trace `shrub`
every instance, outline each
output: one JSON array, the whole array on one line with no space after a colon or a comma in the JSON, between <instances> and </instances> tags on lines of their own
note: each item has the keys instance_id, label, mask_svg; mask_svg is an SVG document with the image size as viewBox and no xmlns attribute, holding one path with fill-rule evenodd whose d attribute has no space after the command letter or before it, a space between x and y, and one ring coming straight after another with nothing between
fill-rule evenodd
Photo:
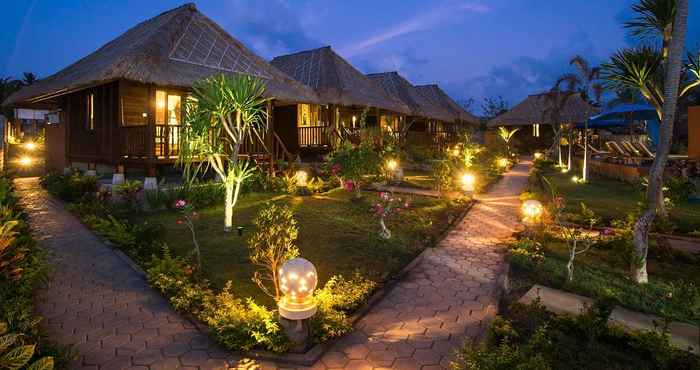
<instances>
[{"instance_id":1,"label":"shrub","mask_svg":"<svg viewBox=\"0 0 700 370\"><path fill-rule=\"evenodd\" d=\"M220 294L208 298L204 305L200 318L211 327L215 338L228 348L247 351L259 346L275 352L284 352L289 349L290 343L276 318L277 313L257 304L250 298L244 302L233 295L230 280Z\"/></svg>"},{"instance_id":2,"label":"shrub","mask_svg":"<svg viewBox=\"0 0 700 370\"><path fill-rule=\"evenodd\" d=\"M449 161L445 160L435 160L432 165L432 175L435 180L434 185L436 190L441 191L448 191L454 189L454 171L453 167Z\"/></svg>"},{"instance_id":3,"label":"shrub","mask_svg":"<svg viewBox=\"0 0 700 370\"><path fill-rule=\"evenodd\" d=\"M161 226L150 224L146 222L134 225L127 222L123 222L111 215L104 217L93 215L89 215L84 218L84 222L94 231L116 245L132 257L139 261L143 261L149 258L157 249L158 234L162 231Z\"/></svg>"},{"instance_id":4,"label":"shrub","mask_svg":"<svg viewBox=\"0 0 700 370\"><path fill-rule=\"evenodd\" d=\"M8 327L6 323L0 321L0 368L5 369L17 369L26 368L28 370L51 370L54 366L54 362L53 357L45 357L32 361L36 348L36 344L24 344L22 335L15 333L8 333Z\"/></svg>"},{"instance_id":5,"label":"shrub","mask_svg":"<svg viewBox=\"0 0 700 370\"><path fill-rule=\"evenodd\" d=\"M209 182L195 184L187 188L186 189L187 194L182 198L197 208L204 208L223 203L225 190L222 182L211 181Z\"/></svg>"},{"instance_id":6,"label":"shrub","mask_svg":"<svg viewBox=\"0 0 700 370\"><path fill-rule=\"evenodd\" d=\"M212 294L205 284L195 284L192 280L192 269L183 258L173 256L167 247L163 247L163 258L153 256L149 267L147 271L148 275L149 283L167 297L175 309L180 312L197 313L204 301L206 296Z\"/></svg>"},{"instance_id":7,"label":"shrub","mask_svg":"<svg viewBox=\"0 0 700 370\"><path fill-rule=\"evenodd\" d=\"M298 230L297 223L290 208L285 206L279 207L273 203L262 209L254 221L256 230L249 240L249 254L251 263L259 268L254 272L253 280L260 288L264 292L278 301L280 297L280 293L277 276L279 270L284 262L299 255L299 251L296 245Z\"/></svg>"},{"instance_id":8,"label":"shrub","mask_svg":"<svg viewBox=\"0 0 700 370\"><path fill-rule=\"evenodd\" d=\"M78 173L68 176L51 173L41 177L40 183L53 195L66 202L72 202L80 199L86 194L96 193L98 189L97 178L90 176L84 176Z\"/></svg>"},{"instance_id":9,"label":"shrub","mask_svg":"<svg viewBox=\"0 0 700 370\"><path fill-rule=\"evenodd\" d=\"M321 343L333 338L340 336L352 330L352 325L347 315L357 308L360 304L366 300L376 287L376 283L363 277L357 272L350 280L346 280L343 276L334 276L326 282L323 288L316 291L314 297L318 305L318 312L311 320L311 325L313 340L317 343Z\"/></svg>"},{"instance_id":10,"label":"shrub","mask_svg":"<svg viewBox=\"0 0 700 370\"><path fill-rule=\"evenodd\" d=\"M136 180L128 180L120 184L114 186L114 193L122 198L123 201L132 209L137 203L138 193L143 189L143 185L140 181Z\"/></svg>"},{"instance_id":11,"label":"shrub","mask_svg":"<svg viewBox=\"0 0 700 370\"><path fill-rule=\"evenodd\" d=\"M331 165L338 165L340 168L340 175L344 178L352 181L356 197L360 196L361 183L364 176L373 175L379 175L381 164L381 159L378 154L373 148L371 140L364 140L358 145L354 145L347 142L345 143L332 153L329 159Z\"/></svg>"}]
</instances>

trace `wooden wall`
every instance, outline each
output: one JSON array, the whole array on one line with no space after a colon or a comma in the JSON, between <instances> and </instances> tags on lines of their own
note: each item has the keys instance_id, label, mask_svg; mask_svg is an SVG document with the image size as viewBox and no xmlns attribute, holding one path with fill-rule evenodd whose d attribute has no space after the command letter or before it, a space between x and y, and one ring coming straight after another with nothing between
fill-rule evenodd
<instances>
[{"instance_id":1,"label":"wooden wall","mask_svg":"<svg viewBox=\"0 0 700 370\"><path fill-rule=\"evenodd\" d=\"M94 163L114 163L114 155L116 147L119 143L118 136L119 108L119 86L118 82L115 82L75 92L64 97L64 108L68 141L67 149L71 161ZM88 100L91 93L93 97L93 121L91 130L89 122Z\"/></svg>"}]
</instances>

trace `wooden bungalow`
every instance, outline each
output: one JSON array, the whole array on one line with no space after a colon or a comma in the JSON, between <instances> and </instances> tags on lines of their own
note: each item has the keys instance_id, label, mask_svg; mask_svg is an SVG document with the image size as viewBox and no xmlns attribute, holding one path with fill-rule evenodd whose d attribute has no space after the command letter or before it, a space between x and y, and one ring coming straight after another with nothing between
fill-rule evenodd
<instances>
[{"instance_id":1,"label":"wooden bungalow","mask_svg":"<svg viewBox=\"0 0 700 370\"><path fill-rule=\"evenodd\" d=\"M84 166L94 170L97 165L100 172L122 171L125 166L146 168L152 177L158 166L173 164L179 152L179 134L183 119L183 105L195 81L220 73L252 75L262 79L266 85L268 96L273 99L268 103L269 129L264 138L266 146L259 143L248 145L244 150L246 154L271 164L278 159L293 159L279 136L287 125L296 127L296 114L287 114L286 107L300 103L318 104L318 98L314 91L286 75L252 52L206 16L199 12L193 4L186 4L141 23L94 52L55 74L26 87L8 98L4 104L15 107L38 107L47 108L58 114L58 122L46 127L46 142L50 169L58 170L70 166Z\"/></svg>"},{"instance_id":2,"label":"wooden bungalow","mask_svg":"<svg viewBox=\"0 0 700 370\"><path fill-rule=\"evenodd\" d=\"M427 85L419 85L415 86L418 92L431 102L433 104L441 107L454 115L456 127L465 127L467 126L478 127L480 121L478 117L468 112L456 102L436 84L429 84Z\"/></svg>"},{"instance_id":3,"label":"wooden bungalow","mask_svg":"<svg viewBox=\"0 0 700 370\"><path fill-rule=\"evenodd\" d=\"M568 125L583 122L589 117L597 113L598 109L590 105L578 94L568 94L547 92L531 95L508 111L494 118L487 123L487 128L494 129L502 126L512 128L520 127L520 131L513 138L515 147L524 152L545 149L550 147L554 136L553 125Z\"/></svg>"},{"instance_id":4,"label":"wooden bungalow","mask_svg":"<svg viewBox=\"0 0 700 370\"><path fill-rule=\"evenodd\" d=\"M441 146L447 145L456 139L457 127L456 123L459 119L459 115L444 108L440 105L432 102L419 92L417 88L396 72L386 72L366 75L384 89L386 93L401 101L411 109L411 113L404 119L408 129L407 139L410 144Z\"/></svg>"},{"instance_id":5,"label":"wooden bungalow","mask_svg":"<svg viewBox=\"0 0 700 370\"><path fill-rule=\"evenodd\" d=\"M380 127L384 130L397 130L398 126L405 115L410 114L410 108L399 100L389 95L380 87L332 50L329 46L276 57L270 63L298 81L314 89L320 98L321 105L297 104L295 113L298 117L296 135L286 135L291 141L285 143L288 148L294 148L298 145L301 150L318 149L329 150L333 135L353 134L359 127L359 118L364 109L369 108L366 123L368 127Z\"/></svg>"}]
</instances>

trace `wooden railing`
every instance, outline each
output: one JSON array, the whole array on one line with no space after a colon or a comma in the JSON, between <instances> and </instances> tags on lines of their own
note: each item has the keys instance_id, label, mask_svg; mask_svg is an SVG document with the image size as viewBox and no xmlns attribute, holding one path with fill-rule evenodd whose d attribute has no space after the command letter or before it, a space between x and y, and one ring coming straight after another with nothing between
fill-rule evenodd
<instances>
[{"instance_id":1,"label":"wooden railing","mask_svg":"<svg viewBox=\"0 0 700 370\"><path fill-rule=\"evenodd\" d=\"M320 126L310 126L298 127L298 131L299 145L302 147L314 147L331 146L331 130L330 126L318 125Z\"/></svg>"},{"instance_id":2,"label":"wooden railing","mask_svg":"<svg viewBox=\"0 0 700 370\"><path fill-rule=\"evenodd\" d=\"M164 158L169 159L176 158L179 154L180 126L172 125L156 125L155 127L154 148L156 157L162 159Z\"/></svg>"}]
</instances>

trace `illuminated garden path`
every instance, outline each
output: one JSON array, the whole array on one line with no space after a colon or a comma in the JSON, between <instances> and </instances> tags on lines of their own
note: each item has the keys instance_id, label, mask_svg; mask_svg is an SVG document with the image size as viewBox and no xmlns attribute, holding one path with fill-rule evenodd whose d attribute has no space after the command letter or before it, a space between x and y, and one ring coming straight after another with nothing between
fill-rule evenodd
<instances>
[{"instance_id":1,"label":"illuminated garden path","mask_svg":"<svg viewBox=\"0 0 700 370\"><path fill-rule=\"evenodd\" d=\"M174 312L166 300L148 286L147 282L110 248L105 245L38 185L38 178L15 180L22 207L30 214L30 224L37 239L50 252L49 261L54 269L51 282L39 293L38 313L45 317L43 324L50 338L62 344L72 344L80 353L72 369L163 369L290 368L287 364L255 363L228 355L190 323ZM518 222L519 193L526 187L528 162L516 166L491 188L437 247L426 252L424 256L390 292L359 321L355 331L341 338L311 369L438 369L448 366L453 351L466 339L478 337L496 312L499 278L504 270L504 258L499 246L510 237Z\"/></svg>"}]
</instances>

